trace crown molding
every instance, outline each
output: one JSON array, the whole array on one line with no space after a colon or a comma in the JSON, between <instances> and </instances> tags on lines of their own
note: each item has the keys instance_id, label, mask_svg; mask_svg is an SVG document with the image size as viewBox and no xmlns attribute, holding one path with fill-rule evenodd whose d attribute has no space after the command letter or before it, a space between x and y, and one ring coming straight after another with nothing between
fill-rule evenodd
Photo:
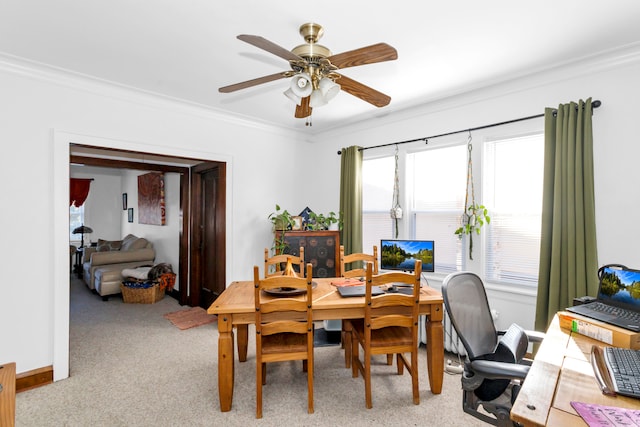
<instances>
[{"instance_id":1,"label":"crown molding","mask_svg":"<svg viewBox=\"0 0 640 427\"><path fill-rule=\"evenodd\" d=\"M20 57L0 52L0 72L8 73L104 97L113 98L130 103L184 114L211 120L216 120L236 126L253 129L294 139L307 139L308 135L304 133L257 120L240 114L233 114L204 105L169 96L124 85L103 79L33 61Z\"/></svg>"}]
</instances>

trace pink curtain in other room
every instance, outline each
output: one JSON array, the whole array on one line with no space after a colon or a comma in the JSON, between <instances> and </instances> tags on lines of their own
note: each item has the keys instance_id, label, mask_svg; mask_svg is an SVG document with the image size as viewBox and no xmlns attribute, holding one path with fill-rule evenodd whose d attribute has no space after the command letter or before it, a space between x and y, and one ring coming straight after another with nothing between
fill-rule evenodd
<instances>
[{"instance_id":1,"label":"pink curtain in other room","mask_svg":"<svg viewBox=\"0 0 640 427\"><path fill-rule=\"evenodd\" d=\"M80 207L84 203L89 193L90 188L90 184L93 179L86 179L70 178L70 206L75 205L73 206Z\"/></svg>"}]
</instances>

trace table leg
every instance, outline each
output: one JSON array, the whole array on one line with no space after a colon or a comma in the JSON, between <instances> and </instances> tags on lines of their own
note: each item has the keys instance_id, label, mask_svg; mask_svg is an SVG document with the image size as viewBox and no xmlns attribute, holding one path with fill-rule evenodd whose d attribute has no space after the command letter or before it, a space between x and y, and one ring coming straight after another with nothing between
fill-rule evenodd
<instances>
[{"instance_id":1,"label":"table leg","mask_svg":"<svg viewBox=\"0 0 640 427\"><path fill-rule=\"evenodd\" d=\"M223 413L231 410L233 396L234 380L234 338L231 315L218 315L218 330L219 334L218 347L218 385L220 408Z\"/></svg>"},{"instance_id":2,"label":"table leg","mask_svg":"<svg viewBox=\"0 0 640 427\"><path fill-rule=\"evenodd\" d=\"M238 357L240 362L244 362L247 360L248 340L248 324L243 324L241 325L237 325L237 337Z\"/></svg>"},{"instance_id":3,"label":"table leg","mask_svg":"<svg viewBox=\"0 0 640 427\"><path fill-rule=\"evenodd\" d=\"M431 315L427 316L426 325L427 341L426 345L427 355L427 365L430 387L433 394L440 394L442 390L444 370L444 338L442 320L442 305L433 307Z\"/></svg>"}]
</instances>

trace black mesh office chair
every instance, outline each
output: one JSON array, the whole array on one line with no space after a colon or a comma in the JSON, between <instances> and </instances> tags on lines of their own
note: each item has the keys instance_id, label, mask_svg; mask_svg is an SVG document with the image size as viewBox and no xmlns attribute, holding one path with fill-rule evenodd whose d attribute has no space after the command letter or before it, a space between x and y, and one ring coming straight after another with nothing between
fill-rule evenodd
<instances>
[{"instance_id":1,"label":"black mesh office chair","mask_svg":"<svg viewBox=\"0 0 640 427\"><path fill-rule=\"evenodd\" d=\"M462 375L463 401L463 410L476 418L497 426L508 426L519 425L510 421L510 410L520 388L529 370L530 360L524 358L530 341L535 342L541 341L545 334L525 330L513 323L507 331L496 331L482 280L475 273L465 272L456 272L446 277L442 286L444 304L453 326L467 353ZM478 411L481 405L485 412Z\"/></svg>"}]
</instances>

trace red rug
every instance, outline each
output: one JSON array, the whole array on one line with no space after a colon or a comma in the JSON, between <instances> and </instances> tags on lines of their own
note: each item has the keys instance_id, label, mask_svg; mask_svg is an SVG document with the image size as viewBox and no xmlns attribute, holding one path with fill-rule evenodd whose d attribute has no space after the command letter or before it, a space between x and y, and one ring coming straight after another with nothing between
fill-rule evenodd
<instances>
[{"instance_id":1,"label":"red rug","mask_svg":"<svg viewBox=\"0 0 640 427\"><path fill-rule=\"evenodd\" d=\"M173 323L177 327L182 330L191 328L214 322L218 319L216 315L208 314L205 309L198 307L193 307L188 309L165 314L164 317Z\"/></svg>"}]
</instances>

